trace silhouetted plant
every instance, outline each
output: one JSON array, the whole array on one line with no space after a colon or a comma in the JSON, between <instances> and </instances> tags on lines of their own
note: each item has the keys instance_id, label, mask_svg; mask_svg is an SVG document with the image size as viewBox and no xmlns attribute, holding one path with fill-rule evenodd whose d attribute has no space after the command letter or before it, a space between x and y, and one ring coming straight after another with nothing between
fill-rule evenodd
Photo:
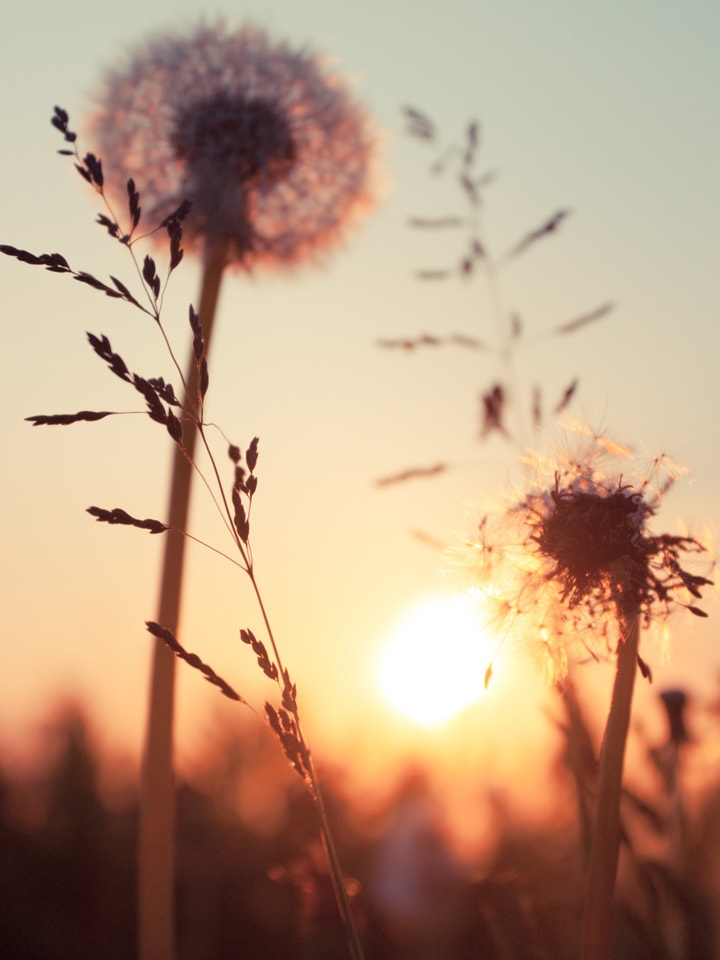
<instances>
[{"instance_id":1,"label":"silhouetted plant","mask_svg":"<svg viewBox=\"0 0 720 960\"><path fill-rule=\"evenodd\" d=\"M173 821L171 744L173 653L197 669L228 698L244 702L242 697L195 654L187 652L177 638L184 542L194 538L186 528L192 473L198 473L221 515L235 554L210 546L241 570L251 582L268 636L269 648L248 629L240 630L241 640L251 648L264 675L278 687L277 703L265 703L266 718L288 759L314 798L352 957L362 955L311 754L300 725L296 688L282 660L256 580L250 532L250 516L257 485L258 437L244 451L232 442L226 450L232 468L225 482L208 436L203 410L209 385L208 344L223 269L234 259L245 268L255 262L292 263L335 242L346 219L366 197L366 182L370 145L363 116L340 87L327 80L313 58L269 46L263 34L247 30L228 38L214 31L202 31L192 40L159 42L135 62L127 77L111 79L108 104L139 122L137 137L142 141L146 102L132 99L148 84L171 84L176 72L202 68L208 57L226 58L233 70L238 57L242 68L229 87L208 77L178 102L184 109L177 129L187 134L176 154L176 179L165 185L154 181L150 207L160 214L186 185L200 202L191 234L197 244L205 238L207 259L199 312L189 306L192 355L184 376L160 315L169 278L183 259L183 228L193 206L186 198L168 209L158 227L140 235L141 199L133 176L126 181L127 228L108 199L103 161L93 153L79 154L67 112L56 106L52 121L68 145L60 153L71 156L79 173L101 197L106 207L97 222L129 251L142 292L137 297L125 283L112 275L108 282L73 268L61 254L37 255L5 244L0 251L25 263L70 276L109 297L123 300L155 321L182 387L181 400L165 377L145 377L131 371L105 335L87 334L90 347L114 374L142 397L149 418L164 427L174 444L174 472L168 521L135 517L123 508L91 506L88 511L99 522L130 526L168 537L158 620L147 621L147 629L157 642L141 802L139 892L141 957L163 960L173 955L172 907ZM331 170L322 180L328 196L315 199L315 216L293 222L286 205L326 163L334 162L331 144L342 132L342 153L357 148L355 173L342 170L334 190ZM236 177L236 211L220 216L215 186L201 189L213 161L219 163L217 174ZM138 240L165 232L170 254L164 276L149 253L140 262L134 251ZM84 411L28 417L34 425L67 425L107 418L113 411ZM211 463L208 475L202 473L194 458L198 438ZM284 140L282 164L261 135L275 143L279 123ZM124 159L119 142L111 139L117 165ZM295 108L299 92L308 97L300 116ZM107 133L114 114L100 119ZM279 235L285 213L287 233Z\"/></svg>"},{"instance_id":2,"label":"silhouetted plant","mask_svg":"<svg viewBox=\"0 0 720 960\"><path fill-rule=\"evenodd\" d=\"M221 281L227 265L244 268L297 266L335 247L352 219L369 203L372 139L364 111L318 57L269 40L265 33L248 25L230 34L222 26L202 27L185 36L165 34L146 42L122 67L109 73L93 123L102 155L110 168L110 188L142 178L144 200L155 222L190 200L186 232L192 247L204 257L204 271L198 318L208 350ZM172 759L173 659L158 638L155 649L143 779L141 830L140 902L141 950L144 960L158 960L158 952L172 953ZM184 538L171 535L167 538L158 616L165 630L177 632L184 556ZM171 528L186 529L196 433L191 419L184 442L186 454L176 447L168 515ZM193 404L199 388L195 358L191 358L187 376L188 397Z\"/></svg>"},{"instance_id":3,"label":"silhouetted plant","mask_svg":"<svg viewBox=\"0 0 720 960\"><path fill-rule=\"evenodd\" d=\"M620 802L623 766L636 669L648 677L651 671L639 653L640 627L665 619L676 605L699 617L707 614L694 604L711 580L686 568L686 557L704 552L703 544L689 535L653 534L648 526L674 480L674 467L665 455L655 458L649 475L632 484L622 466L629 466L630 450L593 435L585 451L533 464L539 475L503 516L483 519L470 546L470 560L476 584L496 607L499 625L504 634L521 632L543 654L549 680L562 681L573 659L612 657L617 668L601 753L590 848L582 954L583 960L609 960L612 908L620 838ZM485 677L490 680L492 663Z\"/></svg>"}]
</instances>

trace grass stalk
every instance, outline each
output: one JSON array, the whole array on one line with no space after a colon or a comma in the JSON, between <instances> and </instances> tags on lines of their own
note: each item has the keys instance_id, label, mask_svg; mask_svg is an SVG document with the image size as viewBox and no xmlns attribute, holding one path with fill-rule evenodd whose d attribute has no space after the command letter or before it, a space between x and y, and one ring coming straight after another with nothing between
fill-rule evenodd
<instances>
[{"instance_id":1,"label":"grass stalk","mask_svg":"<svg viewBox=\"0 0 720 960\"><path fill-rule=\"evenodd\" d=\"M343 925L351 960L364 960L364 953L343 874L340 860L328 817L323 795L311 751L307 747L299 714L295 708L294 714L299 742L306 747L305 762L307 780L318 818L319 828L337 906ZM287 675L261 593L251 564L248 572L271 644L276 663L283 678Z\"/></svg>"},{"instance_id":2,"label":"grass stalk","mask_svg":"<svg viewBox=\"0 0 720 960\"><path fill-rule=\"evenodd\" d=\"M329 868L336 900L345 932L351 960L364 960L364 953L355 921L337 850L327 815L324 800L311 757L309 773L313 798L318 815L321 835Z\"/></svg>"}]
</instances>

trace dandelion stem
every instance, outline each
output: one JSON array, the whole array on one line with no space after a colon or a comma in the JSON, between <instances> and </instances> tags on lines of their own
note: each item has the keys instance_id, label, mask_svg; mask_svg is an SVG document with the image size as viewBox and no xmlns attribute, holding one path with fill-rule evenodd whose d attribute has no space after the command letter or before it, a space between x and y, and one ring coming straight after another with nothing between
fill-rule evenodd
<instances>
[{"instance_id":1,"label":"dandelion stem","mask_svg":"<svg viewBox=\"0 0 720 960\"><path fill-rule=\"evenodd\" d=\"M172 651L157 638L154 647L149 705L141 782L138 875L138 936L140 960L172 960L174 953L174 912L173 908L175 811L173 763L173 726L175 659ZM178 633L186 537L181 533L187 529L194 456L198 430L196 420L192 415L184 426L183 445L176 444L174 448L168 519L169 531L166 540L160 591L158 621L168 630ZM226 257L224 244L208 249L203 277L199 314L207 351L209 344ZM197 402L199 373L195 357L192 353L187 372L185 405L191 412Z\"/></svg>"},{"instance_id":2,"label":"dandelion stem","mask_svg":"<svg viewBox=\"0 0 720 960\"><path fill-rule=\"evenodd\" d=\"M623 765L630 719L631 706L636 672L639 641L639 618L637 608L618 610L623 632L617 655L617 666L610 708L600 758L595 820L591 844L582 945L581 960L610 960L613 918L613 903L618 863L621 832L620 811Z\"/></svg>"}]
</instances>

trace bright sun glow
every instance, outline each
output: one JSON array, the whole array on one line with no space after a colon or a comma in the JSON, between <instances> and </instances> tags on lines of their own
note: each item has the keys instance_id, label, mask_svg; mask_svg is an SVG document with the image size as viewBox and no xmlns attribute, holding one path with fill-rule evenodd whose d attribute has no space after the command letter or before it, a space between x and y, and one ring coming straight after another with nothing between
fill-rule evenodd
<instances>
[{"instance_id":1,"label":"bright sun glow","mask_svg":"<svg viewBox=\"0 0 720 960\"><path fill-rule=\"evenodd\" d=\"M484 691L484 676L492 655L494 645L484 630L479 613L476 598L469 595L455 595L421 601L406 613L389 638L382 652L379 667L381 688L387 700L394 708L420 725L428 728L440 725L480 698Z\"/></svg>"}]
</instances>

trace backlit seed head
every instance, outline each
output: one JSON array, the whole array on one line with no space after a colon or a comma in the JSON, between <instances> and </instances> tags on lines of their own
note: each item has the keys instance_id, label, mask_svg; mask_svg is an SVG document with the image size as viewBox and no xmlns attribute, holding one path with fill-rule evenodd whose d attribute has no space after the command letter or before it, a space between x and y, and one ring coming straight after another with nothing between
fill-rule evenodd
<instances>
[{"instance_id":1,"label":"backlit seed head","mask_svg":"<svg viewBox=\"0 0 720 960\"><path fill-rule=\"evenodd\" d=\"M664 620L674 606L684 607L700 617L705 614L693 603L711 582L706 576L688 568L688 559L705 551L704 545L691 536L653 532L649 525L675 478L678 468L664 455L655 459L646 475L638 475L629 450L594 435L577 455L566 454L553 458L532 457L527 460L530 477L526 489L500 514L484 518L466 553L476 581L495 608L498 629L521 634L542 651L548 676L554 681L564 676L570 663L591 656L598 659L615 650L629 619L638 616L647 627L654 619Z\"/></svg>"},{"instance_id":2,"label":"backlit seed head","mask_svg":"<svg viewBox=\"0 0 720 960\"><path fill-rule=\"evenodd\" d=\"M364 110L317 56L270 41L264 32L248 26L228 34L222 27L202 27L187 36L163 35L142 45L125 65L108 73L91 126L106 170L106 184L124 185L131 177L139 187L145 220L156 225L188 198L193 204L185 225L184 243L190 248L225 243L231 260L245 264L292 265L320 255L338 244L346 228L372 204L375 139Z\"/></svg>"}]
</instances>

